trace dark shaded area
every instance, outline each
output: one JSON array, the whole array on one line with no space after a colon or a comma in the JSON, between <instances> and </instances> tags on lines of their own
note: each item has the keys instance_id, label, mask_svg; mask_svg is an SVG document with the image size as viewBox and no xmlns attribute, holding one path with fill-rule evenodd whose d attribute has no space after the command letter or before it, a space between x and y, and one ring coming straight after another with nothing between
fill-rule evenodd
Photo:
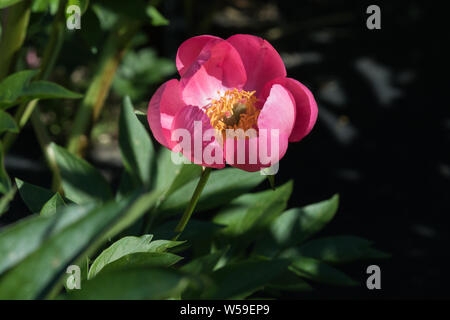
<instances>
[{"instance_id":1,"label":"dark shaded area","mask_svg":"<svg viewBox=\"0 0 450 320\"><path fill-rule=\"evenodd\" d=\"M172 26L159 36L158 41L164 54L173 55L180 41L195 34L211 34L227 37L235 33L251 33L267 38L281 54L286 64L289 76L306 84L316 96L319 106L319 120L312 133L300 143L291 145L281 163L277 181L280 184L292 178L295 182L294 191L290 201L290 206L299 206L324 199L337 192L341 194L341 204L337 216L321 235L354 234L374 241L377 247L391 253L393 257L388 260L366 262L343 268L361 282L360 288L322 288L316 292L298 295L303 298L361 298L448 297L446 272L450 266L448 245L450 173L449 149L450 117L446 95L448 83L439 76L446 58L444 51L445 16L434 4L418 1L373 2L355 1L312 1L229 1L225 3L218 1L191 1L190 11L174 1L166 2L166 16L188 10L191 19L172 19ZM382 290L374 292L365 288L366 268L373 263L379 265L382 271ZM366 29L366 9L369 4L378 4L381 9L381 30Z\"/></svg>"},{"instance_id":2,"label":"dark shaded area","mask_svg":"<svg viewBox=\"0 0 450 320\"><path fill-rule=\"evenodd\" d=\"M321 235L352 234L375 241L376 247L392 254L392 259L350 265L343 269L362 283L359 288L336 288L324 287L314 292L288 297L315 298L416 298L449 297L447 271L450 266L449 236L450 206L448 199L450 188L450 116L447 98L449 80L442 80L444 63L448 59L444 51L446 23L445 12L429 1L398 1L365 3L360 1L313 0L305 1L182 1L170 0L162 2L161 12L172 21L169 27L148 29L150 44L156 48L161 56L174 57L179 44L188 37L199 34L214 34L225 38L235 33L250 33L267 38L283 57L290 77L297 79L307 85L316 96L319 106L319 120L312 133L300 143L291 145L280 166L277 185L294 178L295 184L290 206L299 206L325 199L337 192L341 194L341 205L337 216ZM20 167L18 162L10 175L41 185L50 185L49 176L43 164L37 165L34 160L42 157L29 129L22 134L14 147L13 154L26 155L29 161ZM382 290L375 292L365 289L366 267L372 263L380 266L382 271ZM382 30L367 30L367 4L379 4L382 16ZM5 215L4 222L16 220L26 209L17 196L12 205L17 215ZM101 165L114 178L121 172L114 166ZM19 161L9 157L7 161Z\"/></svg>"}]
</instances>

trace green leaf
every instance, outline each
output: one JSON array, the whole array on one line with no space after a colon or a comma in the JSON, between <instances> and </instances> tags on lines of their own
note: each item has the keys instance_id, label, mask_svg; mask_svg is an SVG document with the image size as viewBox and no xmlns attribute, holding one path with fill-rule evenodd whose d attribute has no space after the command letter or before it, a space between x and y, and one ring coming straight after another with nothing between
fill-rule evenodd
<instances>
[{"instance_id":1,"label":"green leaf","mask_svg":"<svg viewBox=\"0 0 450 320\"><path fill-rule=\"evenodd\" d=\"M320 283L343 286L351 286L359 284L344 273L318 260L312 258L306 257L296 257L293 261L289 268L293 272L300 276Z\"/></svg>"},{"instance_id":2,"label":"green leaf","mask_svg":"<svg viewBox=\"0 0 450 320\"><path fill-rule=\"evenodd\" d=\"M162 147L159 152L157 158L156 188L160 190L165 190L167 196L174 192L187 183L191 181L196 178L200 177L201 171L201 166L193 164L176 164L171 160L172 151L164 147Z\"/></svg>"},{"instance_id":3,"label":"green leaf","mask_svg":"<svg viewBox=\"0 0 450 320\"><path fill-rule=\"evenodd\" d=\"M213 221L218 224L224 225L227 227L222 229L220 233L235 237L245 235L247 239L250 234L263 230L286 208L288 200L291 194L293 186L292 180L274 190L269 190L251 194L245 194L232 201L228 206L223 209L214 217Z\"/></svg>"},{"instance_id":4,"label":"green leaf","mask_svg":"<svg viewBox=\"0 0 450 320\"><path fill-rule=\"evenodd\" d=\"M122 156L125 166L130 173L143 184L150 185L152 167L154 156L154 149L150 138L145 128L136 117L130 98L127 95L124 99L119 121L119 143Z\"/></svg>"},{"instance_id":5,"label":"green leaf","mask_svg":"<svg viewBox=\"0 0 450 320\"><path fill-rule=\"evenodd\" d=\"M187 225L181 236L181 240L186 240L190 247L194 250L195 254L205 254L210 251L213 238L223 226L218 225L208 221L202 221L194 219L191 219ZM166 239L171 239L178 235L174 231L179 221L177 220L171 220L156 227L152 232L157 238Z\"/></svg>"},{"instance_id":6,"label":"green leaf","mask_svg":"<svg viewBox=\"0 0 450 320\"><path fill-rule=\"evenodd\" d=\"M75 93L60 86L54 83L46 81L30 81L39 72L36 70L25 70L13 74L4 79L0 84L0 108L6 109L16 104L37 98L42 99L59 99L57 98L72 99L81 98L82 95Z\"/></svg>"},{"instance_id":7,"label":"green leaf","mask_svg":"<svg viewBox=\"0 0 450 320\"><path fill-rule=\"evenodd\" d=\"M30 83L23 91L21 95L25 100L38 99L78 99L83 97L83 95L71 91L53 82L45 81L39 80L41 81L35 81Z\"/></svg>"},{"instance_id":8,"label":"green leaf","mask_svg":"<svg viewBox=\"0 0 450 320\"><path fill-rule=\"evenodd\" d=\"M38 72L37 70L25 70L13 74L9 76L0 82L0 107L5 108L13 105L16 101L21 95L29 84L31 80Z\"/></svg>"},{"instance_id":9,"label":"green leaf","mask_svg":"<svg viewBox=\"0 0 450 320\"><path fill-rule=\"evenodd\" d=\"M282 214L274 221L266 238L258 243L255 250L259 254L268 256L272 256L281 250L285 248L300 244L322 229L334 216L338 208L339 196L335 195L328 200L323 201L300 208L295 208L288 210Z\"/></svg>"},{"instance_id":10,"label":"green leaf","mask_svg":"<svg viewBox=\"0 0 450 320\"><path fill-rule=\"evenodd\" d=\"M110 202L104 206L91 210L88 214L74 222L47 240L45 244L25 258L19 265L7 273L0 281L0 299L41 299L47 296L53 287L59 283L58 281L65 272L67 266L99 246L100 242L104 241L107 234L106 230L110 229L116 224L118 219L127 214L127 209L131 203L130 201L122 201L118 203ZM57 217L61 219L62 216L57 214L49 218Z\"/></svg>"},{"instance_id":11,"label":"green leaf","mask_svg":"<svg viewBox=\"0 0 450 320\"><path fill-rule=\"evenodd\" d=\"M45 216L50 216L55 214L58 210L66 205L63 199L59 193L56 193L45 203L40 212L40 215Z\"/></svg>"},{"instance_id":12,"label":"green leaf","mask_svg":"<svg viewBox=\"0 0 450 320\"><path fill-rule=\"evenodd\" d=\"M164 252L167 250L185 243L185 241L181 241L163 240L156 240L152 242L151 242L149 246L149 251L152 252Z\"/></svg>"},{"instance_id":13,"label":"green leaf","mask_svg":"<svg viewBox=\"0 0 450 320\"><path fill-rule=\"evenodd\" d=\"M120 270L112 272L107 272L100 274L93 279L83 283L81 290L72 290L69 295L71 299L94 300L98 299L103 300L122 300L161 299L165 299L179 296L189 283L189 278L182 274L174 270L166 269L160 269L139 268L135 269Z\"/></svg>"},{"instance_id":14,"label":"green leaf","mask_svg":"<svg viewBox=\"0 0 450 320\"><path fill-rule=\"evenodd\" d=\"M207 287L201 298L212 299L231 299L239 297L243 294L248 295L260 289L284 272L286 271L289 265L289 261L282 259L276 260L250 260L227 265L213 272L211 275L214 285Z\"/></svg>"},{"instance_id":15,"label":"green leaf","mask_svg":"<svg viewBox=\"0 0 450 320\"><path fill-rule=\"evenodd\" d=\"M221 250L216 252L199 257L192 260L186 264L179 269L184 272L197 275L202 274L208 274L212 272L217 265L219 261L225 253L225 250Z\"/></svg>"},{"instance_id":16,"label":"green leaf","mask_svg":"<svg viewBox=\"0 0 450 320\"><path fill-rule=\"evenodd\" d=\"M335 195L328 200L309 205L299 209L294 209L284 212L275 222L271 230L278 244L281 244L285 246L295 245L304 241L322 229L334 216L338 208L339 199L338 195Z\"/></svg>"},{"instance_id":17,"label":"green leaf","mask_svg":"<svg viewBox=\"0 0 450 320\"><path fill-rule=\"evenodd\" d=\"M67 12L67 8L72 5L76 5L76 6L80 7L81 13L82 15L87 9L89 4L89 0L68 0L66 6L66 14Z\"/></svg>"},{"instance_id":18,"label":"green leaf","mask_svg":"<svg viewBox=\"0 0 450 320\"><path fill-rule=\"evenodd\" d=\"M116 194L116 199L119 200L123 198L134 190L140 187L140 185L131 175L125 168L122 172L118 188Z\"/></svg>"},{"instance_id":19,"label":"green leaf","mask_svg":"<svg viewBox=\"0 0 450 320\"><path fill-rule=\"evenodd\" d=\"M38 248L49 238L56 234L72 223L84 217L94 207L90 206L69 206L60 212L60 214L49 217L34 215L21 220L4 228L0 233L0 255L3 259L0 259L0 274L17 264Z\"/></svg>"},{"instance_id":20,"label":"green leaf","mask_svg":"<svg viewBox=\"0 0 450 320\"><path fill-rule=\"evenodd\" d=\"M14 269L3 279L8 286L3 292L3 282L0 283L0 295L14 295L18 298L43 296L47 294L51 287L56 283L60 275L65 272L64 267L56 268L53 262L74 261L97 249L100 244L107 239L114 237L133 223L154 206L160 194L156 192L151 192L139 196L134 202L135 196L132 196L117 203L111 202L105 207L94 209L93 204L81 206L70 205L51 217L34 216L20 221L4 229L0 233L0 274L18 263L24 261L18 267ZM44 278L34 277L35 274L42 274ZM122 210L126 205L128 210Z\"/></svg>"},{"instance_id":21,"label":"green leaf","mask_svg":"<svg viewBox=\"0 0 450 320\"><path fill-rule=\"evenodd\" d=\"M219 230L223 228L223 226L207 221L198 220L194 219L190 219L189 223L187 225L182 234L182 238L190 242L197 240L204 241L209 238ZM157 227L153 232L156 237L165 239L169 238L173 238L177 233L173 232L175 228L178 223L178 220L171 220Z\"/></svg>"},{"instance_id":22,"label":"green leaf","mask_svg":"<svg viewBox=\"0 0 450 320\"><path fill-rule=\"evenodd\" d=\"M9 204L13 199L17 190L16 188L12 188L5 194L0 197L0 218L9 208Z\"/></svg>"},{"instance_id":23,"label":"green leaf","mask_svg":"<svg viewBox=\"0 0 450 320\"><path fill-rule=\"evenodd\" d=\"M58 5L59 0L33 0L31 9L33 13L36 12L47 12L50 8L50 12L53 16L56 13Z\"/></svg>"},{"instance_id":24,"label":"green leaf","mask_svg":"<svg viewBox=\"0 0 450 320\"><path fill-rule=\"evenodd\" d=\"M152 7L151 5L146 8L146 14L150 17L151 21L151 24L154 26L164 26L169 24L169 21L161 15L157 9L153 6Z\"/></svg>"},{"instance_id":25,"label":"green leaf","mask_svg":"<svg viewBox=\"0 0 450 320\"><path fill-rule=\"evenodd\" d=\"M362 238L354 236L336 236L318 239L309 241L298 248L299 255L306 256L330 263L344 263L364 259L369 259L386 258L391 255L377 250L371 247L372 246L372 242Z\"/></svg>"},{"instance_id":26,"label":"green leaf","mask_svg":"<svg viewBox=\"0 0 450 320\"><path fill-rule=\"evenodd\" d=\"M154 235L144 235L141 237L137 237L131 236L122 238L114 243L100 254L92 264L88 274L89 279L93 277L107 264L119 259L124 256L131 253L138 252L146 252L149 245Z\"/></svg>"},{"instance_id":27,"label":"green leaf","mask_svg":"<svg viewBox=\"0 0 450 320\"><path fill-rule=\"evenodd\" d=\"M109 185L103 177L97 170L84 160L75 156L67 151L67 150L52 143L51 147L55 155L55 158L62 177L62 184L66 197L77 204L81 204L96 201L105 201L112 198L112 194Z\"/></svg>"},{"instance_id":28,"label":"green leaf","mask_svg":"<svg viewBox=\"0 0 450 320\"><path fill-rule=\"evenodd\" d=\"M109 231L108 238L115 236L130 226L134 223L146 213L148 213L156 204L161 195L159 191L156 190L151 192L145 193L138 197L131 207L128 211L126 216L125 216ZM132 194L131 195L136 194L136 191Z\"/></svg>"},{"instance_id":29,"label":"green leaf","mask_svg":"<svg viewBox=\"0 0 450 320\"><path fill-rule=\"evenodd\" d=\"M273 190L275 190L275 175L268 175L267 177L269 181L270 185Z\"/></svg>"},{"instance_id":30,"label":"green leaf","mask_svg":"<svg viewBox=\"0 0 450 320\"><path fill-rule=\"evenodd\" d=\"M6 131L12 132L15 133L19 132L19 129L13 117L8 113L2 110L0 110L0 134L1 134Z\"/></svg>"},{"instance_id":31,"label":"green leaf","mask_svg":"<svg viewBox=\"0 0 450 320\"><path fill-rule=\"evenodd\" d=\"M0 0L0 9L2 9L13 5L19 2L24 1L22 0Z\"/></svg>"},{"instance_id":32,"label":"green leaf","mask_svg":"<svg viewBox=\"0 0 450 320\"><path fill-rule=\"evenodd\" d=\"M236 197L251 190L263 181L266 177L258 172L248 172L234 168L229 168L213 171L203 191L196 208L196 212L212 209L226 204ZM160 210L165 212L166 214L182 212L186 207L192 196L193 191L198 183L198 179L194 179L170 195L160 206Z\"/></svg>"},{"instance_id":33,"label":"green leaf","mask_svg":"<svg viewBox=\"0 0 450 320\"><path fill-rule=\"evenodd\" d=\"M288 270L270 282L267 286L267 288L272 289L286 291L293 291L297 292L306 291L311 291L312 287L305 281L299 276L295 273L289 270Z\"/></svg>"},{"instance_id":34,"label":"green leaf","mask_svg":"<svg viewBox=\"0 0 450 320\"><path fill-rule=\"evenodd\" d=\"M151 131L151 130L148 123L147 114L144 112L139 110L135 110L134 112L137 118L145 128L146 130Z\"/></svg>"},{"instance_id":35,"label":"green leaf","mask_svg":"<svg viewBox=\"0 0 450 320\"><path fill-rule=\"evenodd\" d=\"M180 271L184 272L188 274L194 275L199 277L200 283L192 283L183 293L182 298L183 300L198 299L204 290L211 285L211 281L208 276L219 266L219 262L229 248L227 248L219 251L201 256L192 260L180 268Z\"/></svg>"},{"instance_id":36,"label":"green leaf","mask_svg":"<svg viewBox=\"0 0 450 320\"><path fill-rule=\"evenodd\" d=\"M28 183L16 178L15 181L21 197L24 202L29 209L32 213L36 213L40 212L43 206L56 194L52 191L32 184Z\"/></svg>"},{"instance_id":37,"label":"green leaf","mask_svg":"<svg viewBox=\"0 0 450 320\"><path fill-rule=\"evenodd\" d=\"M146 252L160 253L165 251L169 248L181 244L181 242L163 240L151 241L154 235L145 235L141 237L128 236L121 239L112 244L112 245L103 251L97 258L92 265L89 271L88 278L90 279L94 277L107 265L125 256L133 253Z\"/></svg>"},{"instance_id":38,"label":"green leaf","mask_svg":"<svg viewBox=\"0 0 450 320\"><path fill-rule=\"evenodd\" d=\"M8 192L11 188L11 181L5 169L4 164L4 156L2 143L0 141L0 194L4 194Z\"/></svg>"},{"instance_id":39,"label":"green leaf","mask_svg":"<svg viewBox=\"0 0 450 320\"><path fill-rule=\"evenodd\" d=\"M108 264L102 269L102 273L105 272L109 272L118 270L122 270L134 268L143 268L168 267L173 265L180 261L183 258L172 253L162 252L136 252L134 253L128 254Z\"/></svg>"}]
</instances>

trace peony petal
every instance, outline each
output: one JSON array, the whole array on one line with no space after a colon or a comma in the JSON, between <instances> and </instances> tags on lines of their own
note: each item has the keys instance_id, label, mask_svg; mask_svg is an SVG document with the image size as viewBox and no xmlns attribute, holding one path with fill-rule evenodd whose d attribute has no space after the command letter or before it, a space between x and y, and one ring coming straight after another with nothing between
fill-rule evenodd
<instances>
[{"instance_id":1,"label":"peony petal","mask_svg":"<svg viewBox=\"0 0 450 320\"><path fill-rule=\"evenodd\" d=\"M183 101L188 105L192 105L202 107L210 103L212 99L216 99L227 90L236 88L240 89L246 81L246 76L245 69L238 53L235 48L226 41L222 41L211 45L206 45L198 56L196 61L187 69L180 81Z\"/></svg>"},{"instance_id":2,"label":"peony petal","mask_svg":"<svg viewBox=\"0 0 450 320\"><path fill-rule=\"evenodd\" d=\"M218 168L223 168L225 165L222 148L218 143L214 137L215 129L213 129L207 116L200 108L193 106L186 106L177 113L172 123L172 128L171 132L173 140L170 141L173 145L172 151L177 152L182 152L184 156L192 162L204 166ZM212 155L217 157L219 161L209 161L204 157L205 153L205 149L213 150ZM212 138L204 138L207 132L212 133ZM180 145L182 150L176 150Z\"/></svg>"},{"instance_id":3,"label":"peony petal","mask_svg":"<svg viewBox=\"0 0 450 320\"><path fill-rule=\"evenodd\" d=\"M268 95L273 84L280 84L290 91L295 101L296 109L296 118L293 130L289 138L289 142L295 142L299 141L311 131L317 119L318 113L317 103L316 102L313 95L309 89L298 81L291 78L277 78L266 85L261 94L260 98L264 100Z\"/></svg>"},{"instance_id":4,"label":"peony petal","mask_svg":"<svg viewBox=\"0 0 450 320\"><path fill-rule=\"evenodd\" d=\"M268 81L278 77L286 77L286 70L283 62L280 56L270 43L259 37L248 35L239 34L230 37L226 40L234 46L239 53L244 64L247 75L247 82L244 87L245 90L251 91L256 90L258 93Z\"/></svg>"},{"instance_id":5,"label":"peony petal","mask_svg":"<svg viewBox=\"0 0 450 320\"><path fill-rule=\"evenodd\" d=\"M147 117L151 131L158 142L170 149L172 146L170 142L170 130L172 126L173 117L175 116L177 112L185 106L184 102L181 99L181 94L178 80L173 79L162 84L151 98L148 108Z\"/></svg>"},{"instance_id":6,"label":"peony petal","mask_svg":"<svg viewBox=\"0 0 450 320\"><path fill-rule=\"evenodd\" d=\"M258 155L258 149L259 151L258 142L259 142L258 137L252 137L245 139L235 139L229 137L225 139L224 148L226 163L232 166L249 172L253 172L258 171L265 167L267 167L270 165L264 165L260 163ZM239 160L241 156L243 161Z\"/></svg>"},{"instance_id":7,"label":"peony petal","mask_svg":"<svg viewBox=\"0 0 450 320\"><path fill-rule=\"evenodd\" d=\"M258 118L259 138L262 139L262 134L263 130L267 130L267 134L266 145L272 158L272 162L275 163L279 161L284 155L288 146L288 140L294 126L296 112L294 99L288 90L280 84L275 84L271 87L269 95ZM279 135L277 141L272 141L272 134L276 133L271 131L275 129L278 130ZM271 147L272 142L276 145L278 142L278 154L273 152Z\"/></svg>"},{"instance_id":8,"label":"peony petal","mask_svg":"<svg viewBox=\"0 0 450 320\"><path fill-rule=\"evenodd\" d=\"M290 92L278 83L272 86L267 99L264 104L258 119L258 136L255 138L250 137L246 139L236 139L232 138L228 135L225 141L224 147L225 151L225 158L228 164L246 171L257 171L263 168L271 166L279 162L286 152L288 145L288 139L290 135L294 124L295 114L295 102ZM238 140L243 145L239 145Z\"/></svg>"},{"instance_id":9,"label":"peony petal","mask_svg":"<svg viewBox=\"0 0 450 320\"><path fill-rule=\"evenodd\" d=\"M183 42L178 49L176 59L176 65L179 72L180 76L183 76L186 71L195 61L202 50L208 42L223 41L221 38L209 35L202 35L200 36L192 37Z\"/></svg>"}]
</instances>

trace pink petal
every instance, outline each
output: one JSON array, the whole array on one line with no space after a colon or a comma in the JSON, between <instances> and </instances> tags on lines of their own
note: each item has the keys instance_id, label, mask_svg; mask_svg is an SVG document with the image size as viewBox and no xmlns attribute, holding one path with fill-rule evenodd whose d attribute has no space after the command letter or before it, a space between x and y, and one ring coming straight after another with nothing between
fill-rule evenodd
<instances>
[{"instance_id":1,"label":"pink petal","mask_svg":"<svg viewBox=\"0 0 450 320\"><path fill-rule=\"evenodd\" d=\"M202 50L195 61L184 73L180 81L183 101L188 105L192 105L202 107L210 103L212 99L216 99L227 90L235 88L241 89L246 81L246 76L245 69L238 53L235 48L226 41L222 41L211 45L206 45Z\"/></svg>"},{"instance_id":2,"label":"pink petal","mask_svg":"<svg viewBox=\"0 0 450 320\"><path fill-rule=\"evenodd\" d=\"M147 117L151 131L158 142L170 149L171 149L170 136L170 130L172 126L173 118L179 110L183 108L185 105L181 98L181 94L178 80L172 79L161 85L152 97L149 103Z\"/></svg>"},{"instance_id":3,"label":"pink petal","mask_svg":"<svg viewBox=\"0 0 450 320\"><path fill-rule=\"evenodd\" d=\"M294 126L295 116L296 116L295 103L293 98L289 91L281 85L276 84L271 87L269 95L258 118L258 127L260 131L260 140L261 138L261 130L267 129L267 147L269 151L271 148L271 134L270 130L277 129L279 133L278 144L278 155L276 154L270 155L274 157L273 161L280 160L284 155L288 146L288 140Z\"/></svg>"},{"instance_id":4,"label":"pink petal","mask_svg":"<svg viewBox=\"0 0 450 320\"><path fill-rule=\"evenodd\" d=\"M207 43L212 40L221 41L222 39L214 36L206 35L202 35L200 36L192 37L183 42L178 49L176 59L176 65L181 77L185 72L192 64L197 58L200 53Z\"/></svg>"},{"instance_id":5,"label":"pink petal","mask_svg":"<svg viewBox=\"0 0 450 320\"><path fill-rule=\"evenodd\" d=\"M264 99L268 95L269 91L273 84L280 84L289 90L295 100L296 110L296 118L293 130L289 138L289 142L295 142L299 141L311 131L317 119L318 113L317 103L316 102L313 95L309 89L298 81L291 78L277 78L266 85L261 94L261 98Z\"/></svg>"},{"instance_id":6,"label":"pink petal","mask_svg":"<svg viewBox=\"0 0 450 320\"><path fill-rule=\"evenodd\" d=\"M254 137L256 138L240 139L226 138L224 145L225 158L227 163L232 166L249 172L253 172L258 171L267 166L260 163L258 152L258 137ZM239 158L241 151L244 157L242 163ZM242 147L239 146L239 143L243 143ZM256 157L256 161L250 159L255 159ZM232 150L229 149L230 145Z\"/></svg>"},{"instance_id":7,"label":"pink petal","mask_svg":"<svg viewBox=\"0 0 450 320\"><path fill-rule=\"evenodd\" d=\"M226 40L234 46L240 55L247 73L247 82L243 88L250 91L256 90L258 93L268 81L278 77L286 77L286 70L283 62L277 51L273 48L271 44L262 38L250 35L239 34L230 37Z\"/></svg>"},{"instance_id":8,"label":"pink petal","mask_svg":"<svg viewBox=\"0 0 450 320\"><path fill-rule=\"evenodd\" d=\"M294 123L295 115L295 104L292 96L289 91L279 84L274 84L271 89L258 118L258 128L259 130L257 138L250 138L245 140L245 147L242 149L245 154L245 163L239 163L239 145L235 139L227 138L224 146L225 150L225 157L228 164L246 171L257 171L261 169L275 164L279 162L286 152L288 145L288 139L291 133ZM249 159L256 157L256 162ZM229 150L231 145L234 150Z\"/></svg>"},{"instance_id":9,"label":"pink petal","mask_svg":"<svg viewBox=\"0 0 450 320\"><path fill-rule=\"evenodd\" d=\"M199 108L194 106L186 106L177 113L172 123L172 130L171 130L173 141L172 139L173 146L172 151L178 152L182 152L184 156L192 162L199 165L216 168L223 168L225 165L222 148L218 143L214 137L208 140L204 139L205 134L209 129L213 136L215 132L210 123L210 120L206 114ZM206 147L212 150L212 156L216 155L220 158L217 162L211 161L207 163L204 157ZM181 146L187 145L188 147L181 150L177 150L178 143ZM187 141L183 141L186 137Z\"/></svg>"}]
</instances>

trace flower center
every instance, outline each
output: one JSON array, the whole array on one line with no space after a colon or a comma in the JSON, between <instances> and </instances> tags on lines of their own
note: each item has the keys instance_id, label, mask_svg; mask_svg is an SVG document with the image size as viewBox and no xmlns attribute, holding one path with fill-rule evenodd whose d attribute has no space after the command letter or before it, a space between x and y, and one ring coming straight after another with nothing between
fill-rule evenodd
<instances>
[{"instance_id":1,"label":"flower center","mask_svg":"<svg viewBox=\"0 0 450 320\"><path fill-rule=\"evenodd\" d=\"M243 90L234 89L232 90L227 90L224 95L217 100L213 100L210 104L206 106L206 113L210 120L212 127L222 132L227 129L242 129L245 131L252 128L257 129L257 121L260 111L256 106L257 99L254 95L255 91L250 92Z\"/></svg>"}]
</instances>

